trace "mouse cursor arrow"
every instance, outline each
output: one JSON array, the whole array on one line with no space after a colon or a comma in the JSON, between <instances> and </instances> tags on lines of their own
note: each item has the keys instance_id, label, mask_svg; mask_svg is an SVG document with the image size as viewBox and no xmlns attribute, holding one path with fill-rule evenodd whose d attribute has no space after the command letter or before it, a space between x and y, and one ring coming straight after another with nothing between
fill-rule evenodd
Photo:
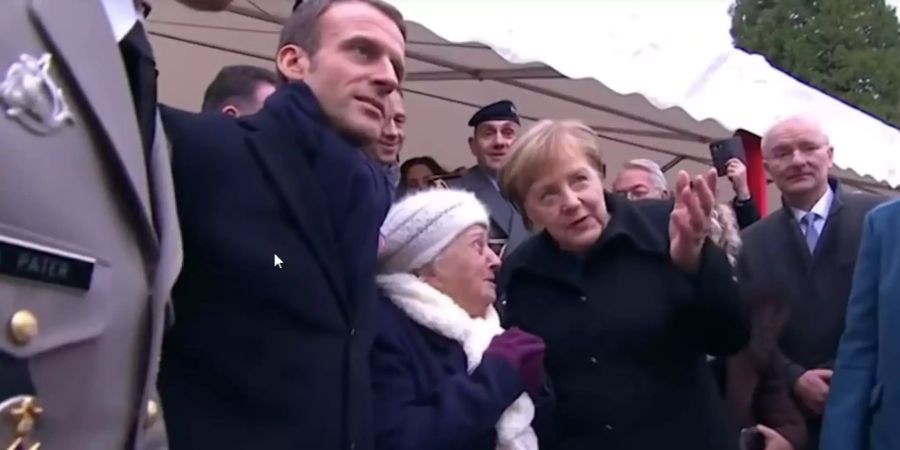
<instances>
[{"instance_id":1,"label":"mouse cursor arrow","mask_svg":"<svg viewBox=\"0 0 900 450\"><path fill-rule=\"evenodd\" d=\"M280 269L281 269L283 265L283 261L279 258L277 254L274 254L274 266Z\"/></svg>"}]
</instances>

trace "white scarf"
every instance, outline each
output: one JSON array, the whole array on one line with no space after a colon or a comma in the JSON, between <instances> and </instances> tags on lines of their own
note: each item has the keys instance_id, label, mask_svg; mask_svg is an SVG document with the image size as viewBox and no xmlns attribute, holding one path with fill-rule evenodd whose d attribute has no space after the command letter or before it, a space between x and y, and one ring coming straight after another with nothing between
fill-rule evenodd
<instances>
[{"instance_id":1,"label":"white scarf","mask_svg":"<svg viewBox=\"0 0 900 450\"><path fill-rule=\"evenodd\" d=\"M415 322L441 335L457 342L462 346L468 362L468 373L471 374L480 363L484 352L494 337L504 331L500 324L498 315L493 307L489 307L484 318L473 318L450 298L412 274L399 273L380 275L376 277L377 284L396 306ZM534 404L528 395L523 393L505 410L495 426L497 433L497 450L538 450L537 438L530 425L534 416Z\"/></svg>"}]
</instances>

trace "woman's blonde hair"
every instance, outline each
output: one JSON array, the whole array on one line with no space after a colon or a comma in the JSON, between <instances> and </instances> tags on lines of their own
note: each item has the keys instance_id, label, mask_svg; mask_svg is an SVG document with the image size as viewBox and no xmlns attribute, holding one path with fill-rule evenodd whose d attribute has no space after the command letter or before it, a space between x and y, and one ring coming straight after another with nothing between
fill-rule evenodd
<instances>
[{"instance_id":1,"label":"woman's blonde hair","mask_svg":"<svg viewBox=\"0 0 900 450\"><path fill-rule=\"evenodd\" d=\"M737 261L737 256L741 249L742 245L742 241L740 237L739 229L734 211L729 205L721 204L717 204L714 208L711 215L711 222L710 239L725 252L728 259L733 267Z\"/></svg>"},{"instance_id":2,"label":"woman's blonde hair","mask_svg":"<svg viewBox=\"0 0 900 450\"><path fill-rule=\"evenodd\" d=\"M510 151L511 157L500 172L499 180L500 190L519 211L527 222L524 206L524 199L529 186L554 162L564 158L577 155L587 158L599 173L603 165L599 142L594 131L580 120L541 120L522 135L513 143Z\"/></svg>"}]
</instances>

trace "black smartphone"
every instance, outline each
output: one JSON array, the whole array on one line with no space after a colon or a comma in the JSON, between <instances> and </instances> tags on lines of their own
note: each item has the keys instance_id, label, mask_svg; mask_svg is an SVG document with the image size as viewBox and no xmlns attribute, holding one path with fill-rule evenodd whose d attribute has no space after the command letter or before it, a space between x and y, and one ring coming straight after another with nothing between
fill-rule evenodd
<instances>
[{"instance_id":1,"label":"black smartphone","mask_svg":"<svg viewBox=\"0 0 900 450\"><path fill-rule=\"evenodd\" d=\"M740 137L735 136L731 138L714 142L709 145L711 157L715 168L719 177L727 176L727 162L733 158L737 158L746 164L745 151Z\"/></svg>"},{"instance_id":2,"label":"black smartphone","mask_svg":"<svg viewBox=\"0 0 900 450\"><path fill-rule=\"evenodd\" d=\"M761 432L755 427L749 427L741 429L740 433L739 450L764 450L765 446L765 441Z\"/></svg>"}]
</instances>

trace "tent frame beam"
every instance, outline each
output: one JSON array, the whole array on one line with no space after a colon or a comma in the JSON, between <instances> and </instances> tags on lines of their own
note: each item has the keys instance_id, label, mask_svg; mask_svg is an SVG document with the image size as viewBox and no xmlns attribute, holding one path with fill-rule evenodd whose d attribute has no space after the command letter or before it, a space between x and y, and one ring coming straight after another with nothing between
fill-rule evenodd
<instances>
[{"instance_id":1,"label":"tent frame beam","mask_svg":"<svg viewBox=\"0 0 900 450\"><path fill-rule=\"evenodd\" d=\"M483 76L483 71L478 70L468 66L428 55L408 48L405 57L447 69L451 71L469 74L471 78L482 80L489 80L504 84L590 109L611 114L656 127L673 133L673 139L679 139L706 143L714 141L712 137L700 135L693 132L639 116L607 106L584 100L549 89L507 78L494 78ZM228 5L227 11L242 16L270 23L282 25L287 19L263 13L255 9L236 5ZM478 76L480 71L482 76Z\"/></svg>"},{"instance_id":2,"label":"tent frame beam","mask_svg":"<svg viewBox=\"0 0 900 450\"><path fill-rule=\"evenodd\" d=\"M264 55L223 46L151 30L149 34L155 36L225 52L237 54L268 62L271 62L271 57ZM646 137L660 139L672 139L681 140L682 137L665 131L603 126L591 126L595 131L611 133ZM479 105L433 95L407 87L404 91L458 103L478 109ZM536 67L529 69L522 69L502 70L509 73L503 76L520 76L523 70L535 71ZM485 70L484 73L489 73L493 76L500 76L500 70ZM422 72L409 73L407 80L418 77ZM542 119L537 117L521 116L529 120L537 121ZM540 77L546 73L535 72L531 76Z\"/></svg>"},{"instance_id":3,"label":"tent frame beam","mask_svg":"<svg viewBox=\"0 0 900 450\"><path fill-rule=\"evenodd\" d=\"M404 80L410 82L449 81L471 80L475 79L480 81L487 80L524 79L566 79L563 75L549 67L530 67L528 68L502 69L473 69L469 72L460 72L453 70L431 71L422 71L409 73Z\"/></svg>"},{"instance_id":4,"label":"tent frame beam","mask_svg":"<svg viewBox=\"0 0 900 450\"><path fill-rule=\"evenodd\" d=\"M591 127L599 138L662 154L670 155L674 158L666 163L664 172L669 170L684 160L692 161L707 165L712 164L710 159L688 155L611 136L603 132L624 133L666 139L674 139L708 143L716 139L663 123L574 97L539 86L519 81L521 79L550 79L567 77L548 67L533 67L510 69L478 69L458 64L408 49L406 54L408 58L447 69L447 71L427 71L410 73L409 77L422 76L419 80L407 78L408 81L417 81L490 80L580 106L618 116L666 130L670 133L642 130L634 130L595 126ZM155 31L149 31L151 35L271 62L272 56L235 49ZM226 8L232 13L281 26L286 19L262 12L252 8L231 5ZM843 183L861 190L872 193L877 193L881 190L892 190L886 184L870 181L853 180L839 177ZM404 87L405 91L473 107L480 107L463 101L444 97ZM539 118L521 116L529 120L539 120Z\"/></svg>"},{"instance_id":5,"label":"tent frame beam","mask_svg":"<svg viewBox=\"0 0 900 450\"><path fill-rule=\"evenodd\" d=\"M686 158L680 155L675 157L666 163L661 166L660 168L663 173L666 173L680 163Z\"/></svg>"}]
</instances>

